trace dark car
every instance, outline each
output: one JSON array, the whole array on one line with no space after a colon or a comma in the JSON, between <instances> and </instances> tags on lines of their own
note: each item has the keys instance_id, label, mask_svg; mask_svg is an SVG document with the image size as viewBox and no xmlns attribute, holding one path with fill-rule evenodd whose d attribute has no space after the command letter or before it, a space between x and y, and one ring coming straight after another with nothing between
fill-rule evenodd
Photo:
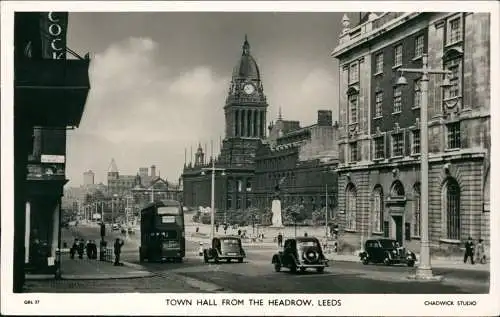
<instances>
[{"instance_id":1,"label":"dark car","mask_svg":"<svg viewBox=\"0 0 500 317\"><path fill-rule=\"evenodd\" d=\"M283 268L287 268L294 273L298 270L302 272L309 268L317 269L315 270L321 274L328 265L328 261L324 255L321 246L321 244L317 238L313 237L297 237L297 238L285 240L283 250L273 255L272 262L277 273Z\"/></svg>"},{"instance_id":2,"label":"dark car","mask_svg":"<svg viewBox=\"0 0 500 317\"><path fill-rule=\"evenodd\" d=\"M384 263L385 265L400 264L405 264L410 267L413 267L416 261L416 257L415 253L401 246L398 241L391 239L371 239L366 241L364 251L359 254L361 260L363 264L376 263Z\"/></svg>"},{"instance_id":3,"label":"dark car","mask_svg":"<svg viewBox=\"0 0 500 317\"><path fill-rule=\"evenodd\" d=\"M246 255L243 249L240 237L226 236L223 237L216 237L212 239L212 244L210 248L203 250L203 254L204 262L207 263L212 260L216 263L225 259L228 263L232 260L236 260L241 264Z\"/></svg>"}]
</instances>

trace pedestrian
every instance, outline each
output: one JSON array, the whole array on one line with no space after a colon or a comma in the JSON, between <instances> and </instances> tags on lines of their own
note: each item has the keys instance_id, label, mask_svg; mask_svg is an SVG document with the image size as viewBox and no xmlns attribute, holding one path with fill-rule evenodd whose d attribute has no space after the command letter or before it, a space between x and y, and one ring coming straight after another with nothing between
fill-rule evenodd
<instances>
[{"instance_id":1,"label":"pedestrian","mask_svg":"<svg viewBox=\"0 0 500 317\"><path fill-rule=\"evenodd\" d=\"M304 237L308 237L308 236L307 232L304 232Z\"/></svg>"},{"instance_id":2,"label":"pedestrian","mask_svg":"<svg viewBox=\"0 0 500 317\"><path fill-rule=\"evenodd\" d=\"M219 229L219 224L217 223L215 227L217 234Z\"/></svg>"},{"instance_id":3,"label":"pedestrian","mask_svg":"<svg viewBox=\"0 0 500 317\"><path fill-rule=\"evenodd\" d=\"M92 257L92 251L91 240L88 240L86 246L86 252L88 259L91 259Z\"/></svg>"},{"instance_id":4,"label":"pedestrian","mask_svg":"<svg viewBox=\"0 0 500 317\"><path fill-rule=\"evenodd\" d=\"M465 244L465 250L464 259L464 263L467 263L467 260L470 256L471 264L474 264L474 244L472 239L469 235L468 239Z\"/></svg>"},{"instance_id":5,"label":"pedestrian","mask_svg":"<svg viewBox=\"0 0 500 317\"><path fill-rule=\"evenodd\" d=\"M83 259L83 255L85 246L84 240L82 239L80 239L78 246L78 251L79 259Z\"/></svg>"},{"instance_id":6,"label":"pedestrian","mask_svg":"<svg viewBox=\"0 0 500 317\"><path fill-rule=\"evenodd\" d=\"M283 236L281 232L278 234L277 242L278 240L278 247L282 247L283 240Z\"/></svg>"},{"instance_id":7,"label":"pedestrian","mask_svg":"<svg viewBox=\"0 0 500 317\"><path fill-rule=\"evenodd\" d=\"M237 233L239 234L237 235L241 237L241 233L242 233L241 229L238 229Z\"/></svg>"},{"instance_id":8,"label":"pedestrian","mask_svg":"<svg viewBox=\"0 0 500 317\"><path fill-rule=\"evenodd\" d=\"M91 259L97 259L97 246L95 240L91 240Z\"/></svg>"},{"instance_id":9,"label":"pedestrian","mask_svg":"<svg viewBox=\"0 0 500 317\"><path fill-rule=\"evenodd\" d=\"M75 239L73 244L71 248L70 249L70 258L73 259L74 259L75 253L77 252L79 243L78 240L79 239Z\"/></svg>"},{"instance_id":10,"label":"pedestrian","mask_svg":"<svg viewBox=\"0 0 500 317\"><path fill-rule=\"evenodd\" d=\"M482 239L479 239L477 244L476 247L476 261L482 264L485 264L486 262L486 258L484 246L483 241Z\"/></svg>"},{"instance_id":11,"label":"pedestrian","mask_svg":"<svg viewBox=\"0 0 500 317\"><path fill-rule=\"evenodd\" d=\"M124 243L123 241L118 238L115 241L114 248L115 260L114 264L115 266L119 266L121 265L120 260L121 249Z\"/></svg>"}]
</instances>

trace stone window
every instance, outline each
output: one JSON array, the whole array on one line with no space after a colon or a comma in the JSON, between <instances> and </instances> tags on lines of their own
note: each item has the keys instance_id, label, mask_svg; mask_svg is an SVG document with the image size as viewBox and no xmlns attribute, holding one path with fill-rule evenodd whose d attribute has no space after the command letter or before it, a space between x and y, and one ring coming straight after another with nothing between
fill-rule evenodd
<instances>
[{"instance_id":1,"label":"stone window","mask_svg":"<svg viewBox=\"0 0 500 317\"><path fill-rule=\"evenodd\" d=\"M403 135L402 131L401 133L397 133L392 135L392 157L398 157L403 156L404 142Z\"/></svg>"},{"instance_id":2,"label":"stone window","mask_svg":"<svg viewBox=\"0 0 500 317\"><path fill-rule=\"evenodd\" d=\"M405 194L405 192L403 184L398 180L396 180L393 184L391 188L391 192L390 193L392 198L404 198Z\"/></svg>"},{"instance_id":3,"label":"stone window","mask_svg":"<svg viewBox=\"0 0 500 317\"><path fill-rule=\"evenodd\" d=\"M446 32L447 32L447 45L455 44L456 43L461 41L462 39L462 21L461 16L457 16L459 17L455 17L448 20Z\"/></svg>"},{"instance_id":4,"label":"stone window","mask_svg":"<svg viewBox=\"0 0 500 317\"><path fill-rule=\"evenodd\" d=\"M373 226L372 231L375 232L382 232L383 230L383 193L381 185L377 185L374 190L373 193L373 204L372 208L373 222Z\"/></svg>"},{"instance_id":5,"label":"stone window","mask_svg":"<svg viewBox=\"0 0 500 317\"><path fill-rule=\"evenodd\" d=\"M384 57L383 53L380 53L376 55L375 74L383 73L383 65Z\"/></svg>"},{"instance_id":6,"label":"stone window","mask_svg":"<svg viewBox=\"0 0 500 317\"><path fill-rule=\"evenodd\" d=\"M383 98L383 93L384 92L380 91L375 94L375 118L382 117Z\"/></svg>"},{"instance_id":7,"label":"stone window","mask_svg":"<svg viewBox=\"0 0 500 317\"><path fill-rule=\"evenodd\" d=\"M237 190L238 192L242 192L243 184L242 180L240 179L238 179L237 182Z\"/></svg>"},{"instance_id":8,"label":"stone window","mask_svg":"<svg viewBox=\"0 0 500 317\"><path fill-rule=\"evenodd\" d=\"M359 98L359 95L356 93L349 95L349 122L350 124L357 123L358 119L357 114Z\"/></svg>"},{"instance_id":9,"label":"stone window","mask_svg":"<svg viewBox=\"0 0 500 317\"><path fill-rule=\"evenodd\" d=\"M354 162L358 161L358 146L357 142L351 142L350 144L349 142L350 156L350 162Z\"/></svg>"},{"instance_id":10,"label":"stone window","mask_svg":"<svg viewBox=\"0 0 500 317\"><path fill-rule=\"evenodd\" d=\"M445 186L445 213L446 221L444 222L446 225L446 238L454 240L460 240L460 188L458 182L454 179L449 179Z\"/></svg>"},{"instance_id":11,"label":"stone window","mask_svg":"<svg viewBox=\"0 0 500 317\"><path fill-rule=\"evenodd\" d=\"M421 198L420 183L416 183L413 188L414 192L413 207L413 236L416 237L420 237L421 223Z\"/></svg>"},{"instance_id":12,"label":"stone window","mask_svg":"<svg viewBox=\"0 0 500 317\"><path fill-rule=\"evenodd\" d=\"M242 205L241 207L241 197L237 197L236 204L236 208L237 210L241 209Z\"/></svg>"},{"instance_id":13,"label":"stone window","mask_svg":"<svg viewBox=\"0 0 500 317\"><path fill-rule=\"evenodd\" d=\"M422 35L420 35L415 38L415 58L420 57L423 55L424 47L424 36Z\"/></svg>"},{"instance_id":14,"label":"stone window","mask_svg":"<svg viewBox=\"0 0 500 317\"><path fill-rule=\"evenodd\" d=\"M420 79L419 79L414 82L414 96L413 108L420 108L421 102L421 96Z\"/></svg>"},{"instance_id":15,"label":"stone window","mask_svg":"<svg viewBox=\"0 0 500 317\"><path fill-rule=\"evenodd\" d=\"M419 154L420 152L420 130L413 130L411 134L411 154Z\"/></svg>"},{"instance_id":16,"label":"stone window","mask_svg":"<svg viewBox=\"0 0 500 317\"><path fill-rule=\"evenodd\" d=\"M402 92L400 87L395 87L393 90L393 113L398 113L402 111Z\"/></svg>"},{"instance_id":17,"label":"stone window","mask_svg":"<svg viewBox=\"0 0 500 317\"><path fill-rule=\"evenodd\" d=\"M351 230L356 230L356 205L357 195L356 190L353 184L349 184L346 190L346 229Z\"/></svg>"},{"instance_id":18,"label":"stone window","mask_svg":"<svg viewBox=\"0 0 500 317\"><path fill-rule=\"evenodd\" d=\"M227 201L226 206L227 204L226 208L229 209L233 208L232 203L232 198L231 196L227 196Z\"/></svg>"},{"instance_id":19,"label":"stone window","mask_svg":"<svg viewBox=\"0 0 500 317\"><path fill-rule=\"evenodd\" d=\"M383 159L385 156L385 147L384 136L379 136L374 138L374 149L375 159Z\"/></svg>"},{"instance_id":20,"label":"stone window","mask_svg":"<svg viewBox=\"0 0 500 317\"><path fill-rule=\"evenodd\" d=\"M461 122L455 122L447 125L447 145L448 149L457 149L461 147L460 123Z\"/></svg>"},{"instance_id":21,"label":"stone window","mask_svg":"<svg viewBox=\"0 0 500 317\"><path fill-rule=\"evenodd\" d=\"M250 208L252 206L251 201L251 199L250 198L246 198L246 208Z\"/></svg>"},{"instance_id":22,"label":"stone window","mask_svg":"<svg viewBox=\"0 0 500 317\"><path fill-rule=\"evenodd\" d=\"M251 192L252 190L252 180L250 177L248 180L247 178L246 185L246 190L247 192Z\"/></svg>"},{"instance_id":23,"label":"stone window","mask_svg":"<svg viewBox=\"0 0 500 317\"><path fill-rule=\"evenodd\" d=\"M349 68L349 84L353 84L358 82L359 80L359 66L358 62L355 62L351 64Z\"/></svg>"},{"instance_id":24,"label":"stone window","mask_svg":"<svg viewBox=\"0 0 500 317\"><path fill-rule=\"evenodd\" d=\"M402 56L403 52L402 48L403 48L402 44L400 44L394 47L394 66L401 66L402 64Z\"/></svg>"},{"instance_id":25,"label":"stone window","mask_svg":"<svg viewBox=\"0 0 500 317\"><path fill-rule=\"evenodd\" d=\"M456 57L445 62L445 68L453 73L448 77L448 78L452 86L444 88L444 92L443 96L445 100L455 98L461 96L461 90L462 84L461 80L462 76L462 57Z\"/></svg>"}]
</instances>

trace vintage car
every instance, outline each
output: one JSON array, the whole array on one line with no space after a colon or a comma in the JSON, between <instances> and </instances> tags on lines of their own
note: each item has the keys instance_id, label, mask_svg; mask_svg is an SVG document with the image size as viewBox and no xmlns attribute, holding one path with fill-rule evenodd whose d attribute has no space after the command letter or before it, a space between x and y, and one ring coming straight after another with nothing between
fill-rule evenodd
<instances>
[{"instance_id":1,"label":"vintage car","mask_svg":"<svg viewBox=\"0 0 500 317\"><path fill-rule=\"evenodd\" d=\"M221 237L216 237L212 239L211 247L203 250L203 254L204 262L207 263L212 259L216 264L220 261L226 260L228 263L232 260L236 260L241 264L246 256L242 246L241 239L235 236L225 236Z\"/></svg>"},{"instance_id":2,"label":"vintage car","mask_svg":"<svg viewBox=\"0 0 500 317\"><path fill-rule=\"evenodd\" d=\"M371 239L366 241L364 251L359 253L360 258L363 264L376 263L384 263L385 265L400 264L405 264L410 267L413 267L416 261L416 255L411 251L401 246L398 241L392 239L388 239Z\"/></svg>"},{"instance_id":3,"label":"vintage car","mask_svg":"<svg viewBox=\"0 0 500 317\"><path fill-rule=\"evenodd\" d=\"M276 272L280 272L282 268L287 268L290 272L294 273L298 271L303 272L309 268L315 269L318 273L322 273L328 265L328 261L324 255L321 244L317 238L313 237L299 237L285 240L283 250L272 256L272 263Z\"/></svg>"}]
</instances>

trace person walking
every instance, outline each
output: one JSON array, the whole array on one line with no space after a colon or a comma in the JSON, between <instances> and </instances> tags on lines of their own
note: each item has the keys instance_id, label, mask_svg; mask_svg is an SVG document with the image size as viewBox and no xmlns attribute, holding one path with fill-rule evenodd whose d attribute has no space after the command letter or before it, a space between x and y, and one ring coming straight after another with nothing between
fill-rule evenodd
<instances>
[{"instance_id":1,"label":"person walking","mask_svg":"<svg viewBox=\"0 0 500 317\"><path fill-rule=\"evenodd\" d=\"M485 264L486 262L485 248L484 247L483 240L481 239L479 239L477 244L476 247L476 261L482 264Z\"/></svg>"},{"instance_id":2,"label":"person walking","mask_svg":"<svg viewBox=\"0 0 500 317\"><path fill-rule=\"evenodd\" d=\"M121 265L120 263L120 259L121 249L124 244L124 242L118 238L117 238L115 242L114 247L115 260L114 265L117 266Z\"/></svg>"},{"instance_id":3,"label":"person walking","mask_svg":"<svg viewBox=\"0 0 500 317\"><path fill-rule=\"evenodd\" d=\"M472 264L474 264L474 244L472 239L469 235L468 239L465 244L465 250L464 259L464 263L467 263L468 258L470 257L471 263Z\"/></svg>"},{"instance_id":4,"label":"person walking","mask_svg":"<svg viewBox=\"0 0 500 317\"><path fill-rule=\"evenodd\" d=\"M278 235L277 241L278 243L278 247L282 247L283 239L283 234L282 236L281 231Z\"/></svg>"},{"instance_id":5,"label":"person walking","mask_svg":"<svg viewBox=\"0 0 500 317\"><path fill-rule=\"evenodd\" d=\"M83 255L85 246L85 243L83 239L80 239L78 246L78 251L79 259L83 259Z\"/></svg>"},{"instance_id":6,"label":"person walking","mask_svg":"<svg viewBox=\"0 0 500 317\"><path fill-rule=\"evenodd\" d=\"M75 239L73 244L71 248L70 249L70 258L73 259L74 259L74 257L77 252L78 248L78 243L79 245L78 239Z\"/></svg>"},{"instance_id":7,"label":"person walking","mask_svg":"<svg viewBox=\"0 0 500 317\"><path fill-rule=\"evenodd\" d=\"M92 259L92 249L91 240L88 240L86 246L86 252L88 259Z\"/></svg>"}]
</instances>

